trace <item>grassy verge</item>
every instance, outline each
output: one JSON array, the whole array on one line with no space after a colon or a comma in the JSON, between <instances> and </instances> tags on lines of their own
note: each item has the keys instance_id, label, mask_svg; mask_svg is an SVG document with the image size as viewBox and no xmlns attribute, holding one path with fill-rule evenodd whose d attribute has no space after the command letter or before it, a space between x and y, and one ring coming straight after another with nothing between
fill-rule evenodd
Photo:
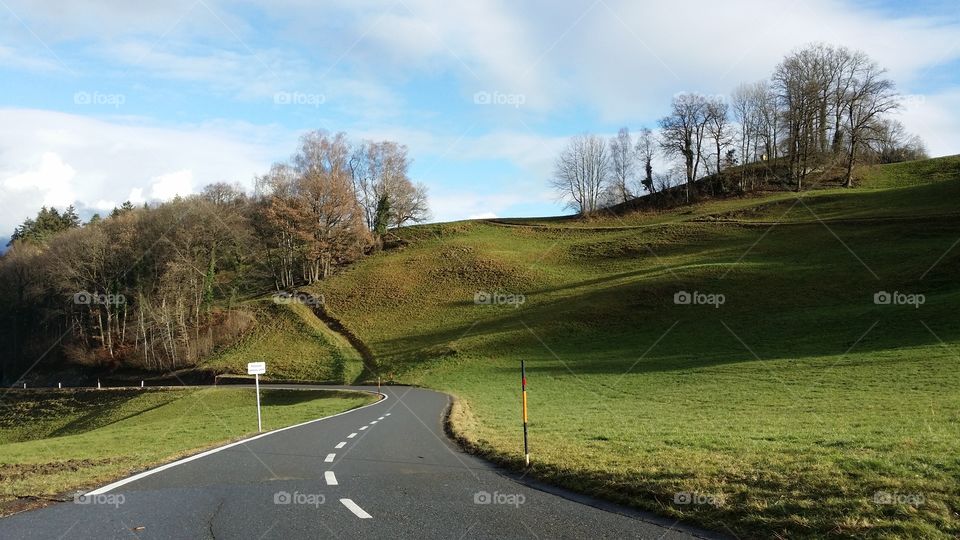
<instances>
[{"instance_id":1,"label":"grassy verge","mask_svg":"<svg viewBox=\"0 0 960 540\"><path fill-rule=\"evenodd\" d=\"M0 415L0 513L11 507L10 502L20 498L53 498L67 491L102 484L132 473L256 432L255 397L252 390L237 388L204 389L143 390L13 391L3 397L4 414ZM266 431L351 409L374 401L375 397L356 393L304 390L262 390L263 423Z\"/></svg>"},{"instance_id":2,"label":"grassy verge","mask_svg":"<svg viewBox=\"0 0 960 540\"><path fill-rule=\"evenodd\" d=\"M955 537L960 534L960 328L957 316L960 221L938 217L956 201L960 175L925 183L896 182L896 170L861 189L806 193L788 227L702 221L701 217L737 211L749 221L777 220L784 213L771 205L796 203L794 194L708 203L675 215L636 216L584 224L562 220L533 227L467 222L414 228L403 233L412 242L402 250L377 254L319 287L329 309L371 346L382 374L394 380L432 386L460 397L451 420L457 433L480 453L514 466L520 466L519 360L528 362L534 475L583 491L743 537ZM876 304L873 296L881 291L923 294L920 306ZM724 295L723 305L681 305L673 299L681 291ZM475 305L477 292L523 295L522 304ZM949 158L935 163L937 171L953 167ZM875 219L892 215L918 218L892 221ZM822 224L823 215L839 220Z\"/></svg>"}]
</instances>

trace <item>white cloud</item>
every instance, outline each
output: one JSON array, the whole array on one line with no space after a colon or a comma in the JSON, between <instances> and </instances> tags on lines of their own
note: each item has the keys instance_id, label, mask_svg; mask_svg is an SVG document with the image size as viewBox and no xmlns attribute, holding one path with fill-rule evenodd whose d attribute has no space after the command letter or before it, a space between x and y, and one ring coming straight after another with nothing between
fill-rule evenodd
<instances>
[{"instance_id":1,"label":"white cloud","mask_svg":"<svg viewBox=\"0 0 960 540\"><path fill-rule=\"evenodd\" d=\"M927 147L929 153L933 156L951 155L960 153L960 118L957 114L960 109L960 90L952 90L944 92L933 94L907 100L905 106L897 115L908 131L921 135Z\"/></svg>"},{"instance_id":2,"label":"white cloud","mask_svg":"<svg viewBox=\"0 0 960 540\"><path fill-rule=\"evenodd\" d=\"M485 212L483 213L470 215L467 219L494 219L498 217L495 212Z\"/></svg>"},{"instance_id":3,"label":"white cloud","mask_svg":"<svg viewBox=\"0 0 960 540\"><path fill-rule=\"evenodd\" d=\"M147 201L143 194L143 188L132 188L127 199L130 202L135 205L140 205Z\"/></svg>"},{"instance_id":4,"label":"white cloud","mask_svg":"<svg viewBox=\"0 0 960 540\"><path fill-rule=\"evenodd\" d=\"M254 175L264 172L277 157L287 155L292 145L289 134L268 126L254 127L242 124L214 124L194 126L166 127L149 126L127 120L109 121L56 112L27 109L0 109L0 178L0 232L10 230L45 204L61 207L71 204L99 209L127 194L132 203L140 203L149 198L167 199L178 193L187 194L209 183L223 180L251 186Z\"/></svg>"},{"instance_id":5,"label":"white cloud","mask_svg":"<svg viewBox=\"0 0 960 540\"><path fill-rule=\"evenodd\" d=\"M160 175L151 179L151 198L157 200L164 201L172 199L178 196L186 196L194 193L193 186L193 170L185 169L166 174Z\"/></svg>"},{"instance_id":6,"label":"white cloud","mask_svg":"<svg viewBox=\"0 0 960 540\"><path fill-rule=\"evenodd\" d=\"M73 181L76 175L75 169L68 164L57 153L48 151L43 153L35 167L21 173L10 176L3 180L3 187L11 193L21 193L28 192L42 201L43 206L67 206L74 202L74 197Z\"/></svg>"}]
</instances>

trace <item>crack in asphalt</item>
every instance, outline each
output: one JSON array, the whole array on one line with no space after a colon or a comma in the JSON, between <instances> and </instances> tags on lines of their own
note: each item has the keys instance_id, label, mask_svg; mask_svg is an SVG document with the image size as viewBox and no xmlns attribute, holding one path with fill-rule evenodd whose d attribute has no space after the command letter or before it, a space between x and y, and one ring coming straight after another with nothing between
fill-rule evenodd
<instances>
[{"instance_id":1,"label":"crack in asphalt","mask_svg":"<svg viewBox=\"0 0 960 540\"><path fill-rule=\"evenodd\" d=\"M226 500L225 498L221 498L217 507L214 511L210 516L208 520L208 535L211 540L217 540L214 532L214 521L221 511L224 504Z\"/></svg>"}]
</instances>

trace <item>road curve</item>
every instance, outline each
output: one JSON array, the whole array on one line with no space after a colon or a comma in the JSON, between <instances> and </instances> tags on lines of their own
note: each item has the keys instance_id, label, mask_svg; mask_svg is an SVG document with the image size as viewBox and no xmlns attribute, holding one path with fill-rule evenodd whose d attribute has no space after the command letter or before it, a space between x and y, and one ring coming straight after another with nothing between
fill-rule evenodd
<instances>
[{"instance_id":1,"label":"road curve","mask_svg":"<svg viewBox=\"0 0 960 540\"><path fill-rule=\"evenodd\" d=\"M0 519L0 539L58 538L411 538L634 538L655 539L712 538L713 534L684 527L666 520L526 482L456 448L444 434L441 421L450 397L433 391L404 387L387 387L383 392L387 398L376 404L230 446L156 472L100 488L79 502L68 502Z\"/></svg>"}]
</instances>

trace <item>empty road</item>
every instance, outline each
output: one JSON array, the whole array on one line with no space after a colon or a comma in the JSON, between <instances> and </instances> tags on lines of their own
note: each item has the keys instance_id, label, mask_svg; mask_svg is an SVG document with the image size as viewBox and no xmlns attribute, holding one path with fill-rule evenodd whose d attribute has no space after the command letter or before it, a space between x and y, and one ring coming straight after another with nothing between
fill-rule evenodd
<instances>
[{"instance_id":1,"label":"empty road","mask_svg":"<svg viewBox=\"0 0 960 540\"><path fill-rule=\"evenodd\" d=\"M0 538L157 538L443 538L629 538L672 539L709 537L707 533L684 528L667 521L518 480L487 462L459 451L445 436L441 421L450 399L444 394L416 388L385 387L385 399L366 407L249 440L97 489L78 502L66 502L0 519Z\"/></svg>"}]
</instances>

